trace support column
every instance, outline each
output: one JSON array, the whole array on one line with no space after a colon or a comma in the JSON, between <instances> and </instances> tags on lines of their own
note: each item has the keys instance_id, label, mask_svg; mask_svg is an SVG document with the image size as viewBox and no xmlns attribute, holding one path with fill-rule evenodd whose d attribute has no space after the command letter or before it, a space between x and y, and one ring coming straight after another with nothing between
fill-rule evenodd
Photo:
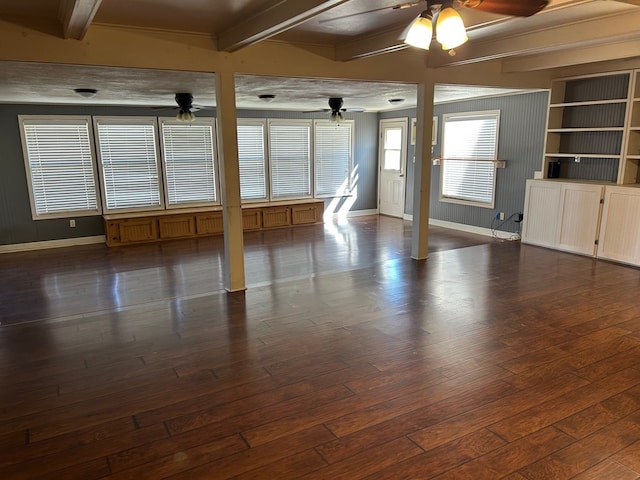
<instances>
[{"instance_id":1,"label":"support column","mask_svg":"<svg viewBox=\"0 0 640 480\"><path fill-rule=\"evenodd\" d=\"M216 72L217 138L218 142L221 197L223 212L225 267L225 289L229 292L245 291L243 232L237 140L237 120L234 73L230 72Z\"/></svg>"},{"instance_id":2,"label":"support column","mask_svg":"<svg viewBox=\"0 0 640 480\"><path fill-rule=\"evenodd\" d=\"M416 161L414 168L413 219L412 231L411 258L418 260L428 258L428 240L431 170L432 123L434 94L434 84L430 82L417 85L417 110L416 114L417 124L415 155Z\"/></svg>"}]
</instances>

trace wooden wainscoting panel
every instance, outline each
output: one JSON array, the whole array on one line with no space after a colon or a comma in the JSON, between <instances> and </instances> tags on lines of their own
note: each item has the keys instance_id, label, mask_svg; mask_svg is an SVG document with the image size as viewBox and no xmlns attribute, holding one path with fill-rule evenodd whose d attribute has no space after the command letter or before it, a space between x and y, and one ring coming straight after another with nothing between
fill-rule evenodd
<instances>
[{"instance_id":1,"label":"wooden wainscoting panel","mask_svg":"<svg viewBox=\"0 0 640 480\"><path fill-rule=\"evenodd\" d=\"M113 245L121 243L120 226L121 222L117 221L105 221L105 230L106 242L108 246Z\"/></svg>"},{"instance_id":2,"label":"wooden wainscoting panel","mask_svg":"<svg viewBox=\"0 0 640 480\"><path fill-rule=\"evenodd\" d=\"M243 230L254 230L262 228L262 212L260 208L254 208L250 209L243 209L242 213L243 217Z\"/></svg>"},{"instance_id":3,"label":"wooden wainscoting panel","mask_svg":"<svg viewBox=\"0 0 640 480\"><path fill-rule=\"evenodd\" d=\"M310 204L293 205L291 208L292 212L292 224L296 225L318 223L322 221L324 205L323 201Z\"/></svg>"},{"instance_id":4,"label":"wooden wainscoting panel","mask_svg":"<svg viewBox=\"0 0 640 480\"><path fill-rule=\"evenodd\" d=\"M287 206L282 206L276 207L263 208L262 213L263 228L277 227L288 226L291 224L291 208Z\"/></svg>"},{"instance_id":5,"label":"wooden wainscoting panel","mask_svg":"<svg viewBox=\"0 0 640 480\"><path fill-rule=\"evenodd\" d=\"M177 216L174 215L170 216L159 217L159 224L160 238L170 238L189 237L194 236L196 232L195 227L194 215L183 215Z\"/></svg>"},{"instance_id":6,"label":"wooden wainscoting panel","mask_svg":"<svg viewBox=\"0 0 640 480\"><path fill-rule=\"evenodd\" d=\"M106 242L108 246L211 235L220 235L224 233L223 211L217 206L208 211L204 209L165 211L147 216L135 216L142 214L138 213L112 215L107 215L104 219ZM324 202L305 199L274 203L252 204L242 209L243 227L244 231L318 223L322 223Z\"/></svg>"},{"instance_id":7,"label":"wooden wainscoting panel","mask_svg":"<svg viewBox=\"0 0 640 480\"><path fill-rule=\"evenodd\" d=\"M142 218L128 219L120 222L120 243L124 243L143 242L156 240L159 238L158 231L158 223L156 218L152 217L146 217Z\"/></svg>"},{"instance_id":8,"label":"wooden wainscoting panel","mask_svg":"<svg viewBox=\"0 0 640 480\"><path fill-rule=\"evenodd\" d=\"M196 215L196 234L200 235L222 234L224 230L223 223L223 215L221 211L217 212Z\"/></svg>"}]
</instances>

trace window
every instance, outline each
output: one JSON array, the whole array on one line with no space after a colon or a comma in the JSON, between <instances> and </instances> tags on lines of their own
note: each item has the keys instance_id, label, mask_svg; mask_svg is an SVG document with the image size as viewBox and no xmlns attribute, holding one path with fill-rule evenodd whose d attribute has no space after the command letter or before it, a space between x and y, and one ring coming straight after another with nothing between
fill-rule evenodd
<instances>
[{"instance_id":1,"label":"window","mask_svg":"<svg viewBox=\"0 0 640 480\"><path fill-rule=\"evenodd\" d=\"M295 198L310 197L311 193L311 121L278 121L274 120L269 122L270 167L271 189L271 199Z\"/></svg>"},{"instance_id":2,"label":"window","mask_svg":"<svg viewBox=\"0 0 640 480\"><path fill-rule=\"evenodd\" d=\"M349 193L351 187L350 182L350 176L352 161L352 141L353 121L345 121L338 123L326 121L314 121L314 158L315 180L315 196L337 196Z\"/></svg>"},{"instance_id":3,"label":"window","mask_svg":"<svg viewBox=\"0 0 640 480\"><path fill-rule=\"evenodd\" d=\"M214 139L213 140L214 123L213 119L198 119L191 123L180 122L174 119L161 119L161 129L166 201L168 208L189 205L204 205L218 203L218 198L216 184L216 173Z\"/></svg>"},{"instance_id":4,"label":"window","mask_svg":"<svg viewBox=\"0 0 640 480\"><path fill-rule=\"evenodd\" d=\"M93 156L92 140L89 125L90 117L47 117L19 116L20 127L33 219L66 217L71 216L96 215L101 212L97 194L97 178Z\"/></svg>"},{"instance_id":5,"label":"window","mask_svg":"<svg viewBox=\"0 0 640 480\"><path fill-rule=\"evenodd\" d=\"M401 169L403 128L399 128L389 127L384 130L383 148L384 152L384 156L383 169L391 171L400 171ZM406 123L404 128L406 130Z\"/></svg>"},{"instance_id":6,"label":"window","mask_svg":"<svg viewBox=\"0 0 640 480\"><path fill-rule=\"evenodd\" d=\"M442 117L444 121L441 180L441 200L457 203L462 203L490 208L494 207L495 191L495 162L497 158L499 111L489 111L459 114L447 114Z\"/></svg>"},{"instance_id":7,"label":"window","mask_svg":"<svg viewBox=\"0 0 640 480\"><path fill-rule=\"evenodd\" d=\"M156 118L140 117L96 117L94 121L96 129L99 164L102 180L103 205L106 211L122 211L139 209L150 210L163 208L164 203L160 191L160 168L158 158L156 135Z\"/></svg>"},{"instance_id":8,"label":"window","mask_svg":"<svg viewBox=\"0 0 640 480\"><path fill-rule=\"evenodd\" d=\"M265 152L265 122L260 120L251 121L249 120L238 120L237 130L241 199L244 200L263 200L267 199L266 165Z\"/></svg>"}]
</instances>

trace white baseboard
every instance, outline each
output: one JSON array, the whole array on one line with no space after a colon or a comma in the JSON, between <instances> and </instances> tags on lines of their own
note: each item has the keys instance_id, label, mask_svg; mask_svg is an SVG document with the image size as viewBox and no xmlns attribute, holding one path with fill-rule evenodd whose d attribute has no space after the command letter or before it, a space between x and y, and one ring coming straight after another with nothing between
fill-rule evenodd
<instances>
[{"instance_id":1,"label":"white baseboard","mask_svg":"<svg viewBox=\"0 0 640 480\"><path fill-rule=\"evenodd\" d=\"M491 229L477 226L469 225L429 218L429 223L430 225L462 231L481 235L494 237L495 236L498 238L512 240L514 237L519 238L519 234L511 232L507 232L498 230L492 231Z\"/></svg>"},{"instance_id":2,"label":"white baseboard","mask_svg":"<svg viewBox=\"0 0 640 480\"><path fill-rule=\"evenodd\" d=\"M94 244L105 243L107 238L103 235L97 236L81 237L65 239L24 243L5 245L0 245L0 254L5 253L9 253L25 251L29 251L45 249Z\"/></svg>"},{"instance_id":3,"label":"white baseboard","mask_svg":"<svg viewBox=\"0 0 640 480\"><path fill-rule=\"evenodd\" d=\"M413 215L411 214L404 214L403 217L404 220L407 220L413 222Z\"/></svg>"},{"instance_id":4,"label":"white baseboard","mask_svg":"<svg viewBox=\"0 0 640 480\"><path fill-rule=\"evenodd\" d=\"M347 218L363 216L377 215L379 213L377 209L368 209L366 210L361 210L347 211L346 215L339 213L334 213L329 215L325 218L331 219L338 218Z\"/></svg>"}]
</instances>

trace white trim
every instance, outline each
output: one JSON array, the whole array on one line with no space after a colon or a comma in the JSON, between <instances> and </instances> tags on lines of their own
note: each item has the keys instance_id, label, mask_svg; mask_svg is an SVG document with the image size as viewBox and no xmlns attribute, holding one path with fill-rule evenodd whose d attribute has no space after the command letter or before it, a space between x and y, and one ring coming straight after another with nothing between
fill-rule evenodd
<instances>
[{"instance_id":1,"label":"white trim","mask_svg":"<svg viewBox=\"0 0 640 480\"><path fill-rule=\"evenodd\" d=\"M403 217L404 220L407 220L413 222L413 215L411 214L404 214Z\"/></svg>"},{"instance_id":2,"label":"white trim","mask_svg":"<svg viewBox=\"0 0 640 480\"><path fill-rule=\"evenodd\" d=\"M221 206L220 192L220 183L218 163L218 158L216 120L214 117L201 117L190 123L181 122L174 117L158 117L158 136L157 140L159 145L160 153L160 161L163 174L163 181L164 203L166 210L173 210L188 207L213 206ZM211 127L211 139L214 177L215 201L202 201L180 202L172 204L169 201L169 191L166 154L165 136L164 125L184 126L197 125L206 125Z\"/></svg>"},{"instance_id":3,"label":"white trim","mask_svg":"<svg viewBox=\"0 0 640 480\"><path fill-rule=\"evenodd\" d=\"M344 214L337 212L324 214L324 219L330 220L344 218L348 218L364 216L378 215L379 211L376 209L367 209L363 210L359 210L349 211Z\"/></svg>"},{"instance_id":4,"label":"white trim","mask_svg":"<svg viewBox=\"0 0 640 480\"><path fill-rule=\"evenodd\" d=\"M95 151L95 145L92 125L92 117L89 115L18 115L19 128L23 154L32 218L33 221L46 219L63 218L100 215L102 211L100 188ZM81 122L85 122L88 130L88 140L91 153L91 160L93 175L94 192L96 201L96 208L91 210L83 210L71 209L49 213L37 214L36 205L31 168L28 152L27 142L25 130L25 123L37 123L38 121L42 124L61 125L77 124Z\"/></svg>"},{"instance_id":5,"label":"white trim","mask_svg":"<svg viewBox=\"0 0 640 480\"><path fill-rule=\"evenodd\" d=\"M17 252L39 250L44 249L65 247L74 246L94 244L106 243L106 239L105 235L97 235L99 236L80 237L65 239L45 241L22 243L16 244L0 245L0 254L5 253L13 253Z\"/></svg>"},{"instance_id":6,"label":"white trim","mask_svg":"<svg viewBox=\"0 0 640 480\"><path fill-rule=\"evenodd\" d=\"M367 209L363 210L356 210L347 212L347 218L351 217L355 217L373 215L378 215L379 213L378 209Z\"/></svg>"},{"instance_id":7,"label":"white trim","mask_svg":"<svg viewBox=\"0 0 640 480\"><path fill-rule=\"evenodd\" d=\"M406 203L406 198L407 178L406 174L407 166L409 127L409 117L399 117L397 118L387 118L379 120L378 129L378 183L377 188L378 202L378 210L380 213L381 197L382 177L384 169L384 155L385 147L383 138L385 128L393 128L399 125L402 131L400 167L398 172L402 180L403 188L401 198L401 207L400 211L404 214ZM387 215L395 216L388 213Z\"/></svg>"},{"instance_id":8,"label":"white trim","mask_svg":"<svg viewBox=\"0 0 640 480\"><path fill-rule=\"evenodd\" d=\"M492 231L492 229L481 227L446 221L430 218L429 223L430 225L462 231L492 237L496 236L498 238L511 240L515 237L519 239L519 234L514 232L509 232L497 230Z\"/></svg>"},{"instance_id":9,"label":"white trim","mask_svg":"<svg viewBox=\"0 0 640 480\"><path fill-rule=\"evenodd\" d=\"M500 125L501 118L499 109L494 110L489 110L443 114L442 127L442 156L441 163L443 167L440 172L439 180L439 202L451 203L484 208L494 208L496 196L497 174L496 170L498 157ZM491 201L486 203L476 199L466 198L461 198L450 195L445 195L444 191L445 181L445 170L446 162L442 164L442 160L447 160L446 141L447 124L450 120L452 125L455 122L469 120L484 117L495 120L496 124L495 141L495 148L492 159L482 158L483 159L475 158L469 159L481 163L489 161L493 161L493 182L491 194ZM461 158L460 160L466 160Z\"/></svg>"}]
</instances>

